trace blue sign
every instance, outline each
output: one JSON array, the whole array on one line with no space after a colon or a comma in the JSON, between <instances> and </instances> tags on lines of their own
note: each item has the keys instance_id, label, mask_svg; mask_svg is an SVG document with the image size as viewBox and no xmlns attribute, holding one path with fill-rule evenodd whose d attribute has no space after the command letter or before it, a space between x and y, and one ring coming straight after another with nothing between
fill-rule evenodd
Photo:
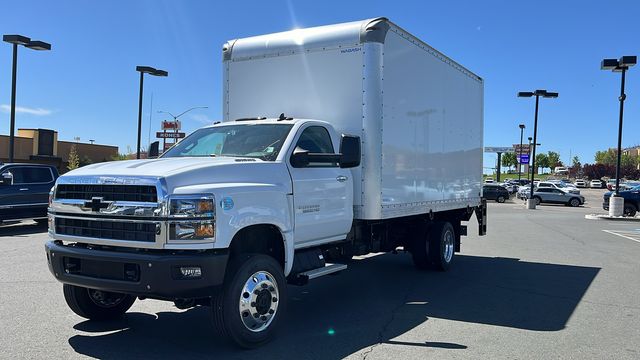
<instances>
[{"instance_id":1,"label":"blue sign","mask_svg":"<svg viewBox=\"0 0 640 360\"><path fill-rule=\"evenodd\" d=\"M522 154L520 155L519 156L519 163L522 164L528 164L530 159L529 154Z\"/></svg>"}]
</instances>

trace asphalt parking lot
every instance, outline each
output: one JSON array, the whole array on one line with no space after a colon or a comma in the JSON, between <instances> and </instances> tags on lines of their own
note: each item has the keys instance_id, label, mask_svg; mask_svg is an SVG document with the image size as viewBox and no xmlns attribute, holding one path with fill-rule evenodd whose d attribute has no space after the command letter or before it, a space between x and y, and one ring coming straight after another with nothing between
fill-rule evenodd
<instances>
[{"instance_id":1,"label":"asphalt parking lot","mask_svg":"<svg viewBox=\"0 0 640 360\"><path fill-rule=\"evenodd\" d=\"M582 190L588 202L580 208L546 205L527 211L520 200L489 204L489 236L478 238L475 220L470 223L469 232L451 270L445 273L415 271L407 254L385 254L357 260L345 273L316 280L306 287L289 287L290 304L288 318L277 339L261 349L249 351L240 350L213 335L209 325L208 308L179 310L170 303L151 300L138 301L121 321L93 323L76 316L64 304L61 285L48 273L43 247L46 237L45 229L30 222L0 227L0 358L184 358L249 359L358 359L493 358L638 359L640 353L640 222L588 220L583 215L600 212L602 190Z\"/></svg>"}]
</instances>

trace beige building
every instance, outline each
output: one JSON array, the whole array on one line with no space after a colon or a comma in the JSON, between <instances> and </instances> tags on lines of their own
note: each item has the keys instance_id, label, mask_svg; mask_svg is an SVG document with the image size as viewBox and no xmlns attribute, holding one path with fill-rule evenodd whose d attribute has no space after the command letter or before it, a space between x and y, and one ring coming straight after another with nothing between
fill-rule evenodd
<instances>
[{"instance_id":1,"label":"beige building","mask_svg":"<svg viewBox=\"0 0 640 360\"><path fill-rule=\"evenodd\" d=\"M63 174L67 169L69 153L73 145L76 145L77 151L81 164L92 163L107 161L118 155L118 147L115 146L64 141L59 141L57 131L46 129L19 129L14 139L14 162L31 162L55 165ZM0 135L0 161L5 162L9 161L9 135Z\"/></svg>"},{"instance_id":2,"label":"beige building","mask_svg":"<svg viewBox=\"0 0 640 360\"><path fill-rule=\"evenodd\" d=\"M625 155L633 157L636 157L640 156L640 146L633 146L635 147L631 147L623 149L622 153ZM637 169L640 169L640 162L637 166Z\"/></svg>"}]
</instances>

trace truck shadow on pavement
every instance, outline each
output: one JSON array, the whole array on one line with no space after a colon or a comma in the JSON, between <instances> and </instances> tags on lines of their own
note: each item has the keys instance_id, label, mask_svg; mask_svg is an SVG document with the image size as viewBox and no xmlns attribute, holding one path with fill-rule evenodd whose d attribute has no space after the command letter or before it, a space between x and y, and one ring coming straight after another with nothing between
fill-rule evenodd
<instances>
[{"instance_id":1,"label":"truck shadow on pavement","mask_svg":"<svg viewBox=\"0 0 640 360\"><path fill-rule=\"evenodd\" d=\"M155 314L129 313L121 320L107 323L81 322L73 327L81 333L70 338L69 343L77 353L99 358L215 358L260 359L279 358L339 359L361 350L365 352L380 343L396 346L412 346L444 349L448 351L465 351L465 338L423 338L415 342L416 335L432 333L429 319L433 318L537 331L559 331L563 329L600 269L587 267L526 262L516 259L457 255L449 273L415 271L408 256L388 254L354 262L345 273L316 280L305 287L289 287L289 303L288 316L274 341L257 350L244 351L215 336L210 326L209 308L201 307L184 311L174 310ZM418 327L409 337L400 336Z\"/></svg>"}]
</instances>

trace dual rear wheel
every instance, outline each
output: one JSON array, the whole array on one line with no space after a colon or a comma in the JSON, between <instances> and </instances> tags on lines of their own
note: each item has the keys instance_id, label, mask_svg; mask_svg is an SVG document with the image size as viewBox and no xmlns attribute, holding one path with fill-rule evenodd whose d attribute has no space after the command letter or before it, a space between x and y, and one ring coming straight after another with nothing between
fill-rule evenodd
<instances>
[{"instance_id":1,"label":"dual rear wheel","mask_svg":"<svg viewBox=\"0 0 640 360\"><path fill-rule=\"evenodd\" d=\"M454 258L455 250L456 235L453 227L451 223L445 221L441 221L433 224L426 229L426 234L415 239L411 251L413 261L416 267L420 269L433 269L441 271L448 270Z\"/></svg>"}]
</instances>

